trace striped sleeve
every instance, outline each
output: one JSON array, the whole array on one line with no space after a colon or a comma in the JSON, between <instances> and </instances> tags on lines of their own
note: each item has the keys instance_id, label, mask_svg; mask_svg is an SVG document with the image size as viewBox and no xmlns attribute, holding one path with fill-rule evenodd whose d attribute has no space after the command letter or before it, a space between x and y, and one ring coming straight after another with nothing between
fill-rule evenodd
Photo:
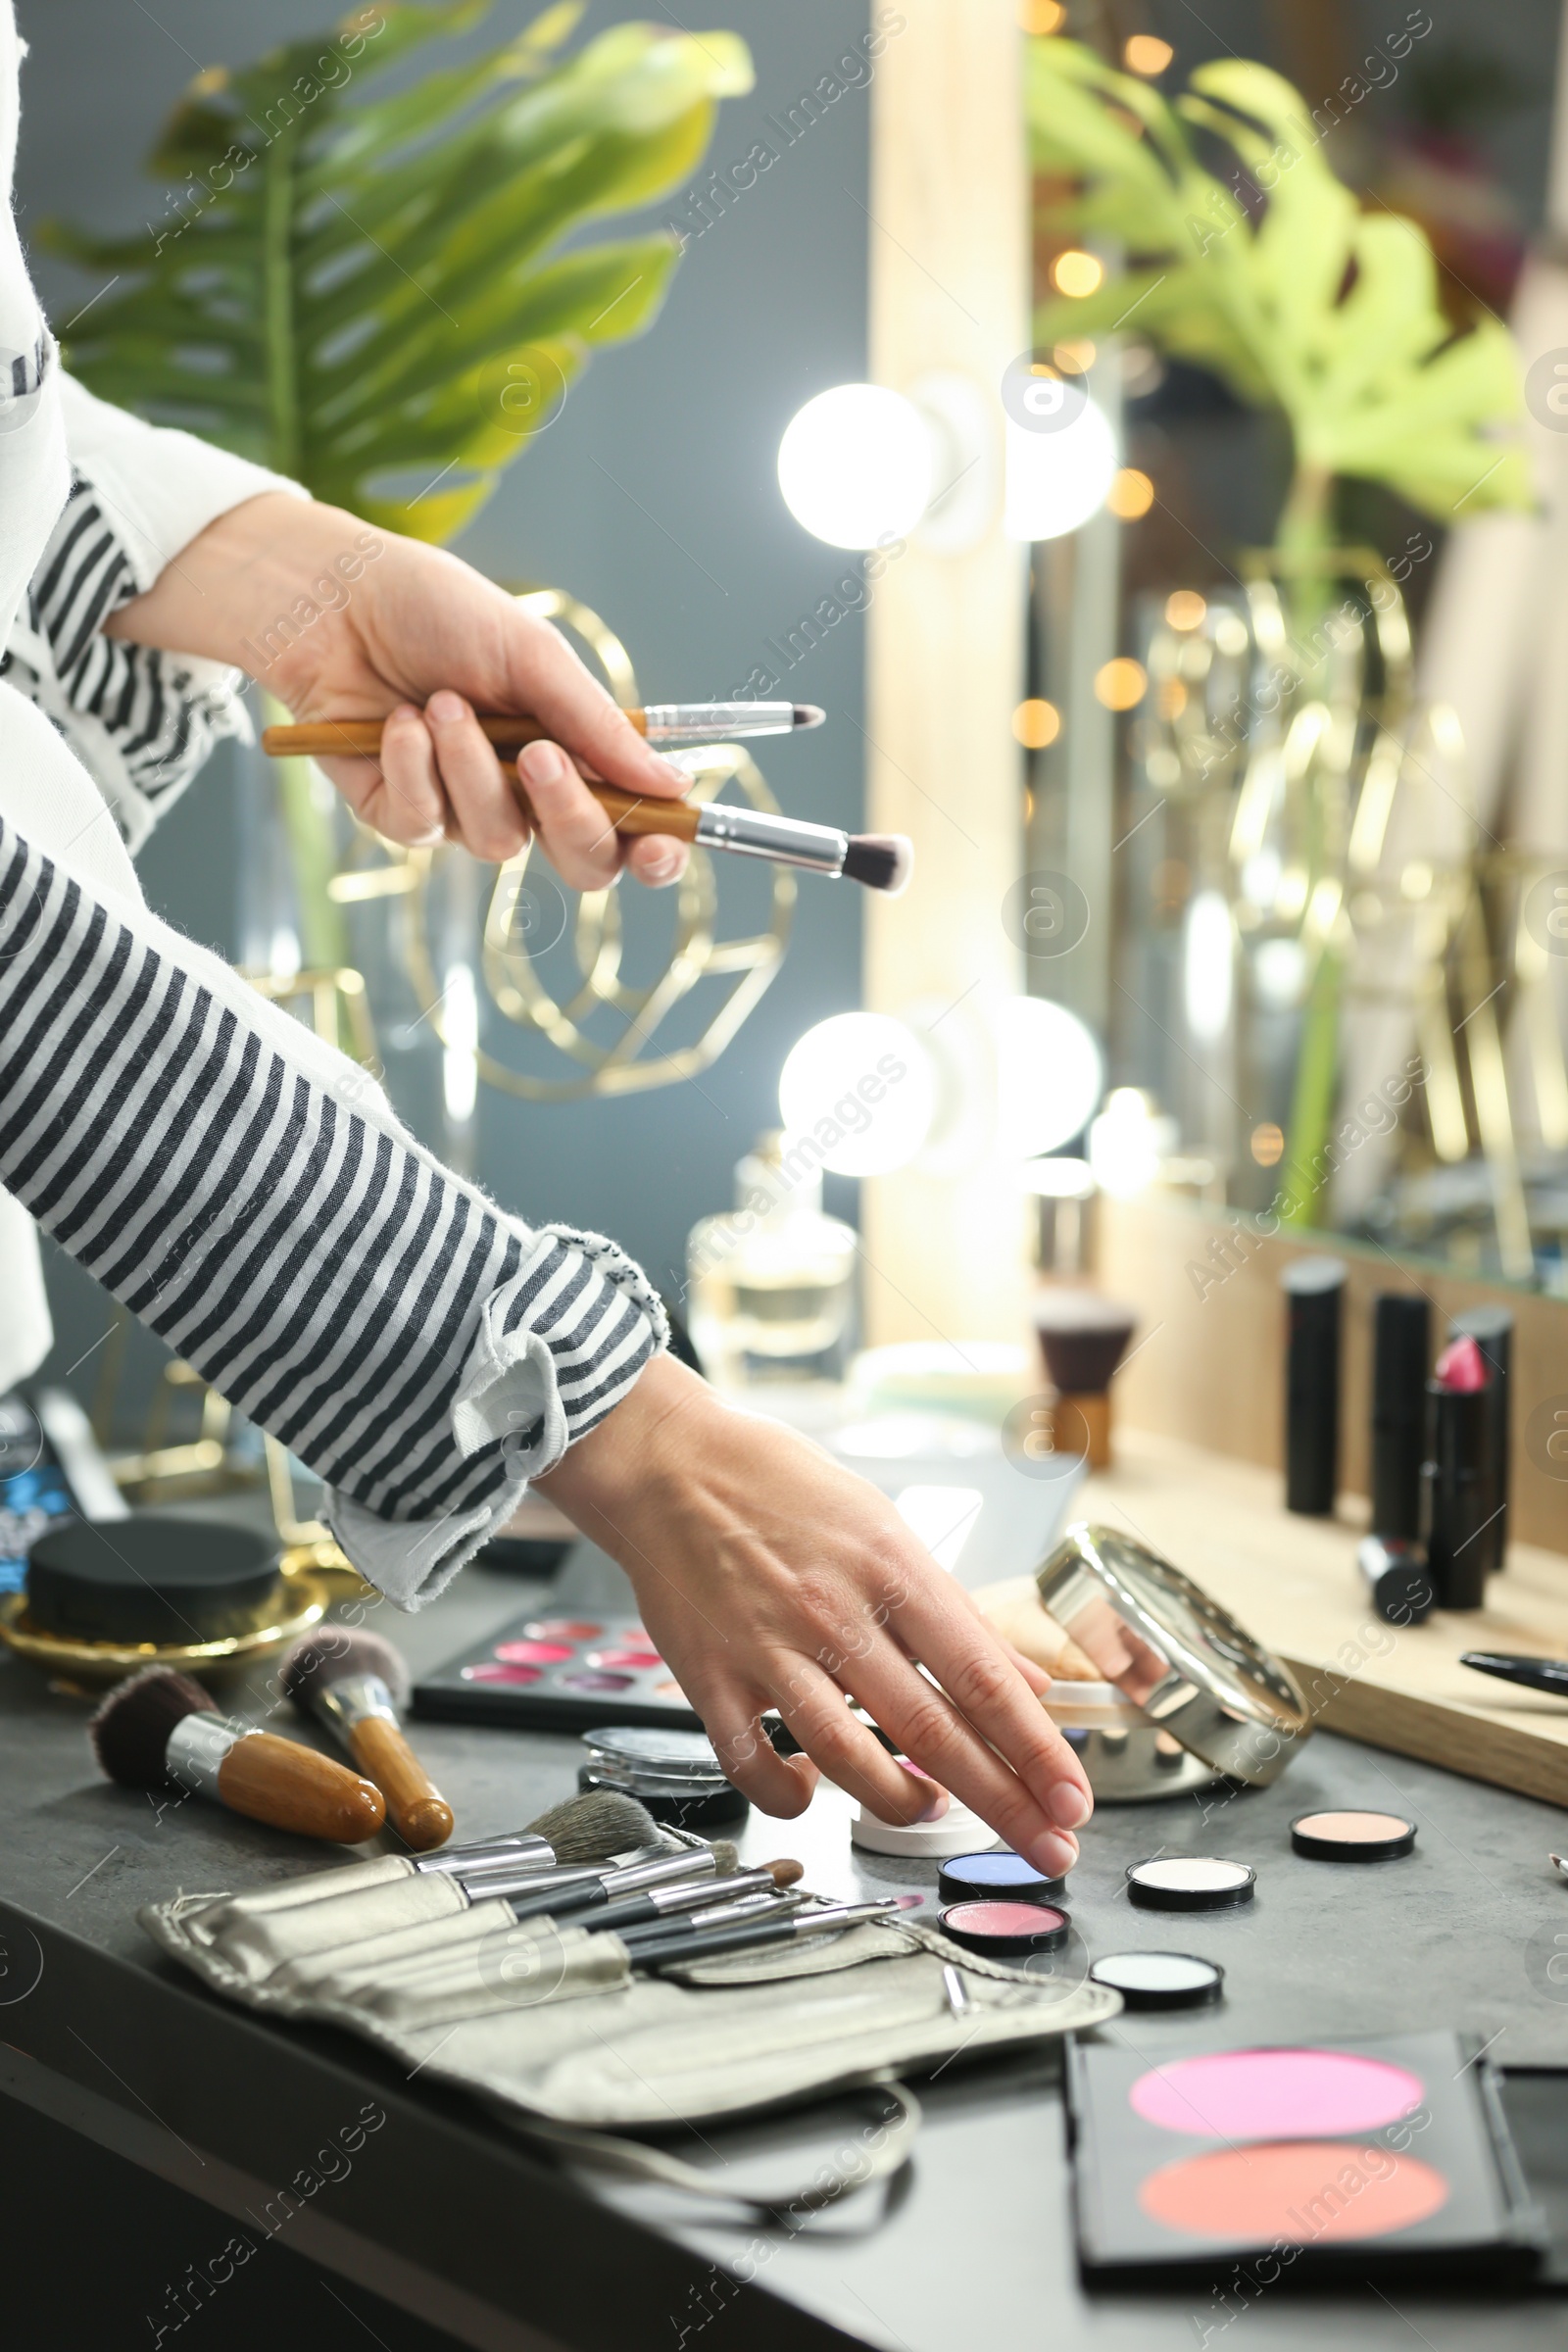
<instances>
[{"instance_id":1,"label":"striped sleeve","mask_svg":"<svg viewBox=\"0 0 1568 2352\"><path fill-rule=\"evenodd\" d=\"M665 1336L660 1301L632 1263L602 1238L521 1226L420 1151L388 1114L367 1076L336 1055L334 1077L279 1043L247 986L143 910L98 898L0 819L0 1179L76 1259L247 1416L273 1433L327 1485L325 1514L356 1567L398 1603L418 1607L513 1511L525 1486L622 1399Z\"/></svg>"},{"instance_id":2,"label":"striped sleeve","mask_svg":"<svg viewBox=\"0 0 1568 2352\"><path fill-rule=\"evenodd\" d=\"M71 742L104 794L133 854L199 769L218 741L249 730L235 691L239 674L214 663L105 636L104 622L143 590L126 526L110 496L77 472L0 662L0 676L33 701Z\"/></svg>"}]
</instances>

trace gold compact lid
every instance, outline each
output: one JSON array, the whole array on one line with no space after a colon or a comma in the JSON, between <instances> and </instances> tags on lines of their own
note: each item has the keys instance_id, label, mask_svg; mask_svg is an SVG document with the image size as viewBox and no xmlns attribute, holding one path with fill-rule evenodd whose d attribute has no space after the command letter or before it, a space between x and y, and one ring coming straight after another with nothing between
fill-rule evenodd
<instances>
[{"instance_id":1,"label":"gold compact lid","mask_svg":"<svg viewBox=\"0 0 1568 2352\"><path fill-rule=\"evenodd\" d=\"M1042 1604L1091 1661L1148 1719L1219 1772L1259 1788L1273 1781L1312 1726L1306 1699L1289 1670L1185 1574L1145 1544L1113 1528L1074 1522L1037 1574Z\"/></svg>"}]
</instances>

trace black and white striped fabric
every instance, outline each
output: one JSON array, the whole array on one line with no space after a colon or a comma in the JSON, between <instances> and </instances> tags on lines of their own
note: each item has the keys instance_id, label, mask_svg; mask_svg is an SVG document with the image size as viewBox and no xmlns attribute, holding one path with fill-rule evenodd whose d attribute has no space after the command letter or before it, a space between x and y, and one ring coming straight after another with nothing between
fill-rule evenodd
<instances>
[{"instance_id":1,"label":"black and white striped fabric","mask_svg":"<svg viewBox=\"0 0 1568 2352\"><path fill-rule=\"evenodd\" d=\"M76 471L70 497L31 579L25 603L0 662L0 676L29 697L70 740L101 787L128 847L137 851L159 817L187 786L218 741L242 731L245 724L231 685L209 663L192 663L167 652L105 637L105 620L141 591L108 500Z\"/></svg>"},{"instance_id":2,"label":"black and white striped fabric","mask_svg":"<svg viewBox=\"0 0 1568 2352\"><path fill-rule=\"evenodd\" d=\"M418 1150L348 1062L334 1087L292 1055L243 982L140 910L105 904L0 820L0 1179L72 1254L252 1419L274 1433L329 1486L328 1515L357 1565L392 1598L410 1606L430 1595L514 1508L524 1485L614 1407L665 1337L662 1309L642 1274L602 1238L521 1227Z\"/></svg>"}]
</instances>

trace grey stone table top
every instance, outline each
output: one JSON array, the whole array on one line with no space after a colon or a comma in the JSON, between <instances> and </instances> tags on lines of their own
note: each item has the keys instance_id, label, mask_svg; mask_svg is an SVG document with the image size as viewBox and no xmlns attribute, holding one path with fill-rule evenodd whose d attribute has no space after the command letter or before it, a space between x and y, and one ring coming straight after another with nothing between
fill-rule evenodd
<instances>
[{"instance_id":1,"label":"grey stone table top","mask_svg":"<svg viewBox=\"0 0 1568 2352\"><path fill-rule=\"evenodd\" d=\"M1363 2294L1327 2303L1275 2294L1244 2313L1207 2295L1084 2296L1074 2272L1060 2104L1050 2058L953 2069L919 2091L928 2117L913 2164L889 2193L874 2189L795 2231L761 2229L722 2204L699 2220L689 2200L553 2168L454 2098L394 2081L375 2055L333 2034L293 2034L228 2010L160 1961L133 1919L139 1903L327 1867L332 1855L196 1801L167 1809L99 1778L83 1738L87 1704L0 1652L0 1779L8 1827L0 1862L0 2082L235 2212L241 2191L287 2176L304 2124L373 2093L394 2121L351 2181L320 2200L310 2250L477 2344L615 2346L867 2344L892 2352L975 2352L1022 2329L1056 2346L1150 2352L1205 2344L1245 2316L1247 2343L1306 2347L1348 2322L1360 2345L1471 2345L1481 2312L1461 2300ZM1568 1836L1555 1809L1322 1734L1270 1790L1101 1809L1066 1896L1076 1933L1062 1965L1136 1946L1196 1950L1225 1966L1224 2005L1185 2017L1123 2017L1108 2031L1150 2051L1452 2025L1480 2035L1506 2067L1568 2067L1568 1887L1547 1861ZM575 1738L419 1725L418 1747L469 1837L518 1826L571 1791L581 1751ZM617 1570L582 1546L553 1588L475 1568L419 1618L373 1614L419 1672L543 1599L598 1608L628 1603ZM824 1789L801 1823L749 1822L742 1854L799 1853L820 1891L917 1889L935 1906L935 1865L885 1861L851 1850L846 1799ZM860 2120L848 2108L675 2136L677 2151L735 2186L806 2173ZM1124 1866L1157 1852L1230 1854L1256 1867L1256 1900L1232 1914L1162 1915L1127 1905ZM1289 1819L1323 1804L1405 1810L1420 1826L1414 1854L1387 1865L1344 1867L1294 1856ZM1488 2335L1511 2349L1561 2343L1561 2304L1538 2296L1490 2311ZM508 2236L541 2240L528 2262L492 2259L502 2216ZM235 1688L237 1712L266 1705L265 1676ZM286 1715L277 1728L317 1737Z\"/></svg>"}]
</instances>

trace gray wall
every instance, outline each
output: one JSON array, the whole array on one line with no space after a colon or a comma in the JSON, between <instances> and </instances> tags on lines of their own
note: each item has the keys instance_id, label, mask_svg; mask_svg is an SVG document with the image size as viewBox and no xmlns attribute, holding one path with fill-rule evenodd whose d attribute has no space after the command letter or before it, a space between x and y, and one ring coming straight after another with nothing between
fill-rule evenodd
<instances>
[{"instance_id":1,"label":"gray wall","mask_svg":"<svg viewBox=\"0 0 1568 2352\"><path fill-rule=\"evenodd\" d=\"M460 548L494 577L550 581L582 596L624 637L650 700L717 694L763 657L760 649L817 602L844 567L787 515L773 474L778 438L792 412L816 389L865 372L867 92L853 88L713 226L690 243L662 316L644 340L598 355L549 433L517 464ZM623 1240L666 1287L678 1284L685 1233L699 1215L729 1203L731 1163L776 1113L777 1072L792 1041L811 1022L858 1000L859 894L805 879L786 968L715 1069L692 1085L618 1101L537 1106L483 1094L475 1172L507 1206L593 1225ZM251 59L276 40L316 30L335 14L325 0L161 0L155 16L121 0L18 0L31 54L24 69L19 197L24 222L59 212L122 231L153 218L159 197L138 167L162 116L199 66ZM867 24L863 0L717 0L698 21L734 27L753 45L759 87L721 110L710 163L743 157L761 124L816 81ZM788 692L828 707L830 726L795 745L762 748L768 778L793 813L847 824L858 820L862 770L862 628L849 617L792 672ZM234 763L221 754L141 860L148 895L179 923L231 952L236 932L237 841ZM55 1269L63 1369L104 1328L105 1304L73 1269ZM95 288L44 261L38 277L58 326ZM676 18L646 0L593 0L584 31L632 16ZM536 10L498 0L485 39L508 36ZM685 209L672 199L652 220Z\"/></svg>"}]
</instances>

